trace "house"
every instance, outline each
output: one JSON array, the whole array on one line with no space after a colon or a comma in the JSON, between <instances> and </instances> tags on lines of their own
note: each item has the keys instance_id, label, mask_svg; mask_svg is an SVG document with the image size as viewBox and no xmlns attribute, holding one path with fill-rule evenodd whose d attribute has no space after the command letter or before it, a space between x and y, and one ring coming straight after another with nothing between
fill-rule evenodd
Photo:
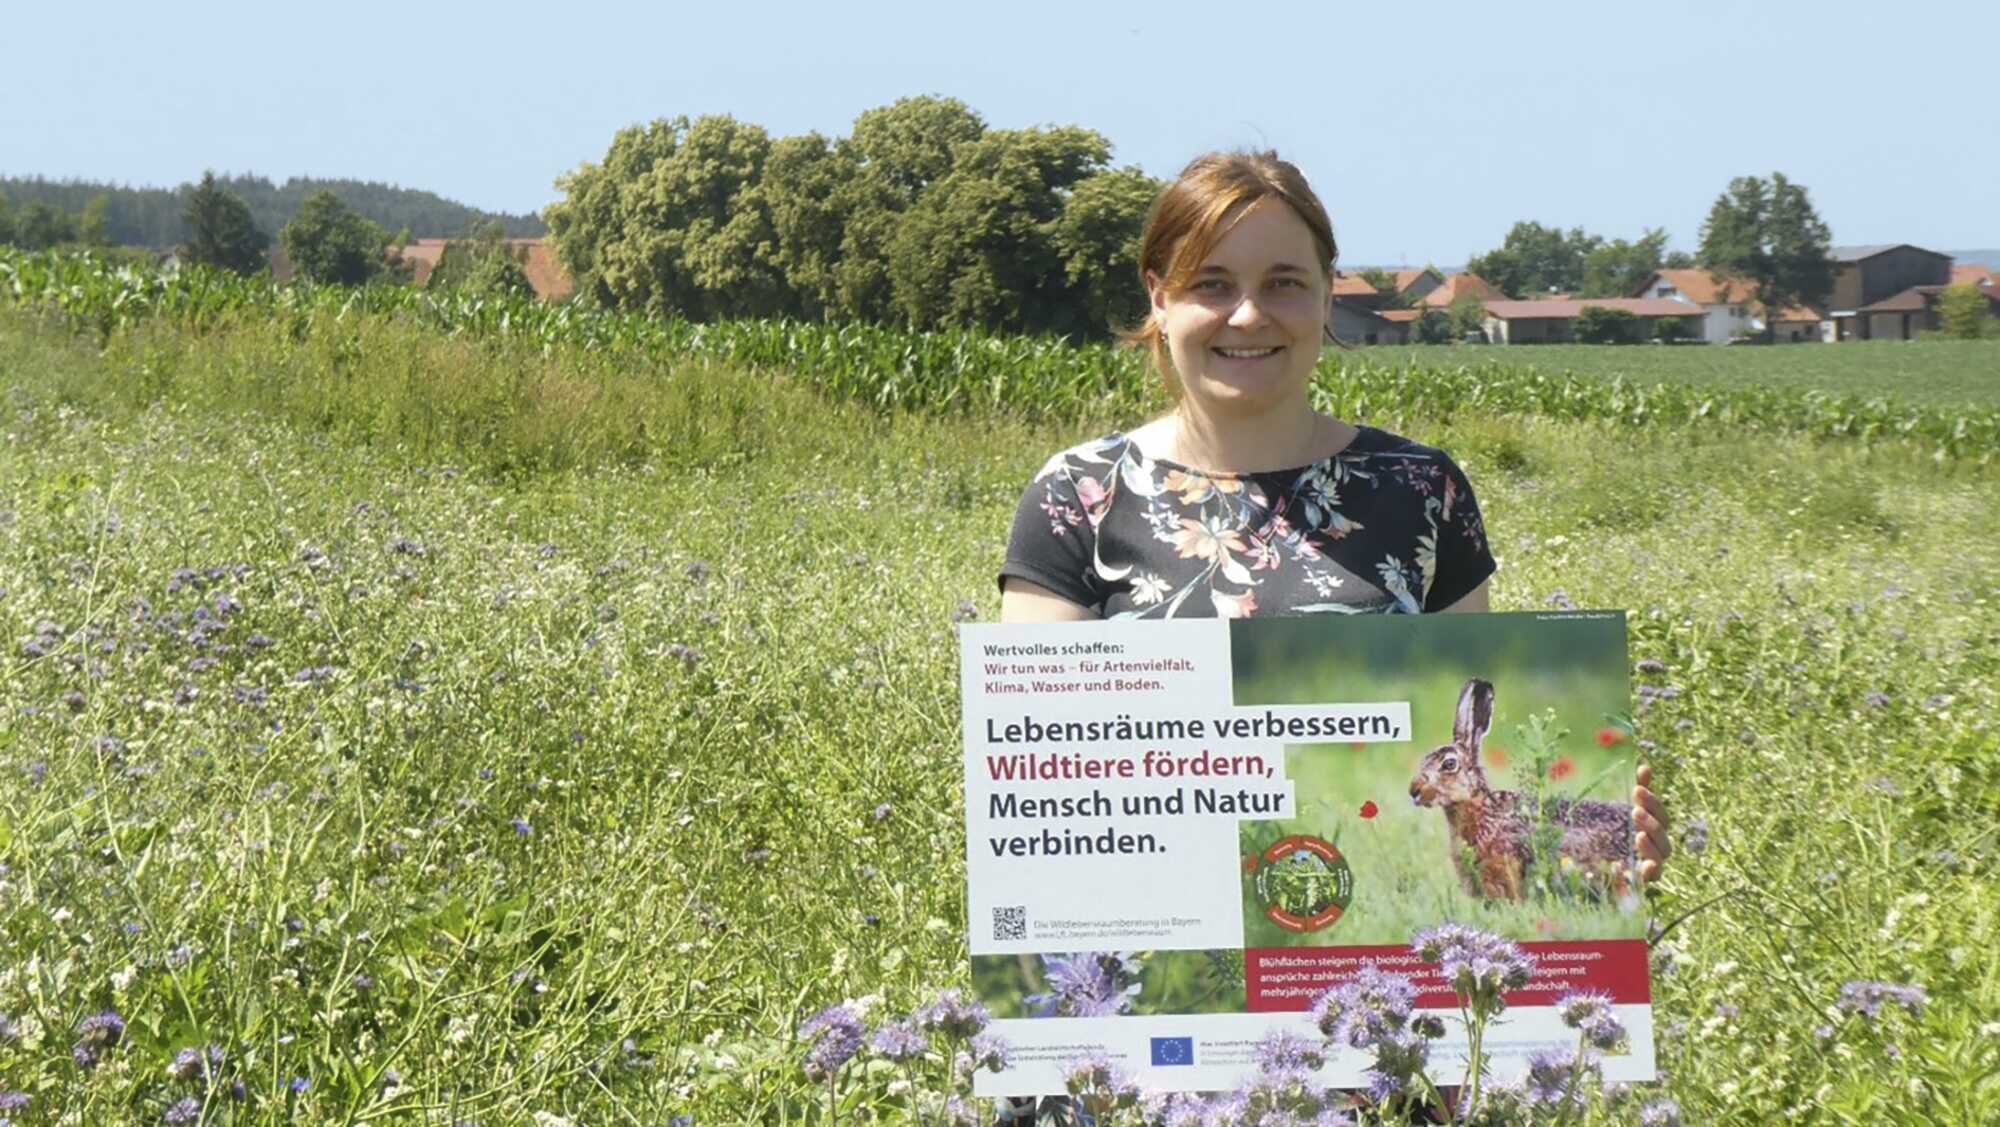
<instances>
[{"instance_id":1,"label":"house","mask_svg":"<svg viewBox=\"0 0 2000 1127\"><path fill-rule=\"evenodd\" d=\"M1657 269L1635 291L1633 297L1655 299L1678 299L1699 306L1703 311L1696 339L1718 344L1753 333L1764 332L1764 307L1754 300L1754 286L1745 278L1718 279L1704 268ZM1808 307L1795 305L1780 313L1773 331L1775 340L1796 342L1820 340L1821 313Z\"/></svg>"},{"instance_id":2,"label":"house","mask_svg":"<svg viewBox=\"0 0 2000 1127\"><path fill-rule=\"evenodd\" d=\"M1378 309L1388 297L1360 275L1337 272L1333 280L1332 295L1336 301L1346 301L1353 305L1369 309Z\"/></svg>"},{"instance_id":3,"label":"house","mask_svg":"<svg viewBox=\"0 0 2000 1127\"><path fill-rule=\"evenodd\" d=\"M1561 343L1575 340L1573 321L1587 306L1626 310L1639 318L1643 335L1649 339L1654 335L1661 320L1671 318L1693 323L1703 315L1700 307L1678 298L1598 298L1575 300L1490 300L1485 303L1486 319L1484 325L1487 340L1497 344Z\"/></svg>"},{"instance_id":4,"label":"house","mask_svg":"<svg viewBox=\"0 0 2000 1127\"><path fill-rule=\"evenodd\" d=\"M1402 344L1408 342L1409 334L1408 320L1397 319L1397 313L1415 313L1411 310L1380 310L1336 296L1332 304L1331 330L1339 340L1351 344Z\"/></svg>"},{"instance_id":5,"label":"house","mask_svg":"<svg viewBox=\"0 0 2000 1127\"><path fill-rule=\"evenodd\" d=\"M1952 259L1947 255L1906 244L1883 244L1863 246L1833 247L1830 253L1836 265L1834 287L1829 301L1830 339L1910 339L1925 326L1922 319L1928 306L1921 295L1908 292L1917 287L1949 285L1952 277Z\"/></svg>"},{"instance_id":6,"label":"house","mask_svg":"<svg viewBox=\"0 0 2000 1127\"><path fill-rule=\"evenodd\" d=\"M1469 298L1484 302L1513 300L1507 294L1475 274L1460 273L1449 276L1440 285L1430 290L1422 299L1423 305L1447 309L1462 299Z\"/></svg>"},{"instance_id":7,"label":"house","mask_svg":"<svg viewBox=\"0 0 2000 1127\"><path fill-rule=\"evenodd\" d=\"M1396 292L1414 303L1424 301L1429 294L1445 283L1445 277L1437 268L1428 266L1423 268L1398 270L1394 274Z\"/></svg>"},{"instance_id":8,"label":"house","mask_svg":"<svg viewBox=\"0 0 2000 1127\"><path fill-rule=\"evenodd\" d=\"M1987 289L2000 290L2000 270L1976 264L1954 264L1951 269L1950 285L1968 284Z\"/></svg>"},{"instance_id":9,"label":"house","mask_svg":"<svg viewBox=\"0 0 2000 1127\"><path fill-rule=\"evenodd\" d=\"M526 248L522 267L536 298L546 301L560 300L573 292L576 286L556 258L552 244L547 238L510 238L505 241L517 256ZM426 286L441 260L446 245L453 240L437 238L423 238L410 241L399 249L400 259L411 269L411 284L418 287ZM274 243L266 253L274 281L290 282L297 272L280 244Z\"/></svg>"},{"instance_id":10,"label":"house","mask_svg":"<svg viewBox=\"0 0 2000 1127\"><path fill-rule=\"evenodd\" d=\"M547 301L560 300L574 291L575 286L556 258L552 244L545 238L507 238L506 242L511 252L520 257L523 269L536 298ZM412 284L421 287L426 285L441 259L446 245L454 240L426 238L414 240L402 248L402 259L412 267Z\"/></svg>"}]
</instances>

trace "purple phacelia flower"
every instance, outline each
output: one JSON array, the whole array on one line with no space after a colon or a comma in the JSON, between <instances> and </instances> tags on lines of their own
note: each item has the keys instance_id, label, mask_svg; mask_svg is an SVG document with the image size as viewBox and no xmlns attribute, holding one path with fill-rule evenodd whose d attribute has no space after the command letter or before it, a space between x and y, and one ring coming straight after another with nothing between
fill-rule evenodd
<instances>
[{"instance_id":1,"label":"purple phacelia flower","mask_svg":"<svg viewBox=\"0 0 2000 1127\"><path fill-rule=\"evenodd\" d=\"M243 643L247 648L256 649L267 648L273 644L272 639L261 633L252 633Z\"/></svg>"},{"instance_id":2,"label":"purple phacelia flower","mask_svg":"<svg viewBox=\"0 0 2000 1127\"><path fill-rule=\"evenodd\" d=\"M1324 1066L1325 1056L1322 1046L1290 1031L1275 1030L1268 1033L1257 1046L1256 1058L1260 1071L1276 1073L1299 1071L1315 1072Z\"/></svg>"},{"instance_id":3,"label":"purple phacelia flower","mask_svg":"<svg viewBox=\"0 0 2000 1127\"><path fill-rule=\"evenodd\" d=\"M1108 952L1084 952L1071 954L1050 954L1042 956L1045 991L1023 999L1035 1017L1101 1017L1131 1012L1134 997L1140 992L1140 963L1128 953Z\"/></svg>"},{"instance_id":4,"label":"purple phacelia flower","mask_svg":"<svg viewBox=\"0 0 2000 1127\"><path fill-rule=\"evenodd\" d=\"M1844 1013L1860 1013L1871 1020L1878 1019L1885 1003L1901 1006L1912 1017L1920 1017L1928 999L1925 990L1919 986L1877 981L1850 981L1842 984L1836 1004Z\"/></svg>"},{"instance_id":5,"label":"purple phacelia flower","mask_svg":"<svg viewBox=\"0 0 2000 1127\"><path fill-rule=\"evenodd\" d=\"M532 827L530 822L525 818L521 817L517 817L511 820L511 826L517 834L525 836L532 833Z\"/></svg>"},{"instance_id":6,"label":"purple phacelia flower","mask_svg":"<svg viewBox=\"0 0 2000 1127\"><path fill-rule=\"evenodd\" d=\"M1321 1033L1335 1043L1358 1049L1369 1048L1385 1037L1401 1029L1410 1018L1417 991L1414 983L1406 976L1384 971L1372 963L1365 965L1350 979L1322 992L1311 1004L1310 1015Z\"/></svg>"},{"instance_id":7,"label":"purple phacelia flower","mask_svg":"<svg viewBox=\"0 0 2000 1127\"><path fill-rule=\"evenodd\" d=\"M1660 1097L1641 1104L1637 1112L1639 1127L1681 1127L1682 1120L1678 1103L1670 1097Z\"/></svg>"},{"instance_id":8,"label":"purple phacelia flower","mask_svg":"<svg viewBox=\"0 0 2000 1127\"><path fill-rule=\"evenodd\" d=\"M990 1011L982 1003L966 998L958 989L948 988L943 990L929 1003L917 1010L912 1016L917 1026L925 1031L955 1040L969 1039L982 1032L991 1021Z\"/></svg>"},{"instance_id":9,"label":"purple phacelia flower","mask_svg":"<svg viewBox=\"0 0 2000 1127\"><path fill-rule=\"evenodd\" d=\"M9 1113L23 1110L31 1103L32 1097L26 1093L21 1092L0 1090L0 1113Z\"/></svg>"},{"instance_id":10,"label":"purple phacelia flower","mask_svg":"<svg viewBox=\"0 0 2000 1127\"><path fill-rule=\"evenodd\" d=\"M290 1091L294 1093L304 1093L310 1087L311 1081L309 1077L303 1076L295 1076L290 1081L288 1086Z\"/></svg>"},{"instance_id":11,"label":"purple phacelia flower","mask_svg":"<svg viewBox=\"0 0 2000 1127\"><path fill-rule=\"evenodd\" d=\"M873 1037L871 1044L876 1053L889 1060L900 1062L920 1058L929 1048L929 1039L912 1022L898 1022L883 1026Z\"/></svg>"},{"instance_id":12,"label":"purple phacelia flower","mask_svg":"<svg viewBox=\"0 0 2000 1127\"><path fill-rule=\"evenodd\" d=\"M1532 1103L1545 1106L1562 1104L1566 1100L1579 1111L1584 1107L1589 1086L1577 1073L1576 1055L1569 1050L1550 1049L1537 1052L1530 1056L1526 1075L1523 1080L1523 1091ZM1582 1069L1586 1073L1595 1071L1595 1063L1586 1059Z\"/></svg>"},{"instance_id":13,"label":"purple phacelia flower","mask_svg":"<svg viewBox=\"0 0 2000 1127\"><path fill-rule=\"evenodd\" d=\"M1706 819L1697 817L1689 820L1683 829L1682 842L1684 850L1691 855L1698 855L1705 851L1709 842L1709 827Z\"/></svg>"},{"instance_id":14,"label":"purple phacelia flower","mask_svg":"<svg viewBox=\"0 0 2000 1127\"><path fill-rule=\"evenodd\" d=\"M974 1070L984 1068L993 1072L1001 1072L1006 1068L1012 1051L1011 1044L996 1034L989 1032L982 1032L972 1038L969 1048L969 1055Z\"/></svg>"},{"instance_id":15,"label":"purple phacelia flower","mask_svg":"<svg viewBox=\"0 0 2000 1127\"><path fill-rule=\"evenodd\" d=\"M800 1026L799 1035L808 1044L804 1068L807 1078L815 1083L824 1082L839 1072L862 1046L865 1031L858 1009L852 1002L843 1002L828 1007L809 1018Z\"/></svg>"},{"instance_id":16,"label":"purple phacelia flower","mask_svg":"<svg viewBox=\"0 0 2000 1127\"><path fill-rule=\"evenodd\" d=\"M1129 1074L1100 1051L1068 1062L1064 1067L1065 1088L1070 1094L1097 1103L1107 1104L1114 1107L1136 1102L1140 1090Z\"/></svg>"},{"instance_id":17,"label":"purple phacelia flower","mask_svg":"<svg viewBox=\"0 0 2000 1127\"><path fill-rule=\"evenodd\" d=\"M1412 949L1423 961L1440 963L1440 971L1454 992L1464 997L1476 1012L1495 1015L1506 1007L1502 991L1520 989L1532 978L1535 960L1515 944L1495 934L1449 922L1420 932L1414 937Z\"/></svg>"},{"instance_id":18,"label":"purple phacelia flower","mask_svg":"<svg viewBox=\"0 0 2000 1127\"><path fill-rule=\"evenodd\" d=\"M1584 1041L1593 1048L1607 1052L1615 1050L1626 1041L1626 1031L1613 1010L1610 996L1598 992L1580 991L1566 994L1556 1001L1556 1007L1565 1025L1581 1031Z\"/></svg>"}]
</instances>

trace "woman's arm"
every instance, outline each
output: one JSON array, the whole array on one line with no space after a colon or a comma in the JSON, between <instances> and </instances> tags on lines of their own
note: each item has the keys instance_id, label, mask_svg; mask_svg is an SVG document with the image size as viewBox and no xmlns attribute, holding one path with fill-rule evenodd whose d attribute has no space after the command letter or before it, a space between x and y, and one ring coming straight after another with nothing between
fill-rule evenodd
<instances>
[{"instance_id":1,"label":"woman's arm","mask_svg":"<svg viewBox=\"0 0 2000 1127\"><path fill-rule=\"evenodd\" d=\"M1003 581L999 621L1003 623L1045 623L1095 620L1099 617L1096 613L1029 581L1010 576Z\"/></svg>"},{"instance_id":2,"label":"woman's arm","mask_svg":"<svg viewBox=\"0 0 2000 1127\"><path fill-rule=\"evenodd\" d=\"M1484 613L1490 611L1489 590L1490 580L1483 580L1479 585L1448 607L1443 608L1442 613Z\"/></svg>"}]
</instances>

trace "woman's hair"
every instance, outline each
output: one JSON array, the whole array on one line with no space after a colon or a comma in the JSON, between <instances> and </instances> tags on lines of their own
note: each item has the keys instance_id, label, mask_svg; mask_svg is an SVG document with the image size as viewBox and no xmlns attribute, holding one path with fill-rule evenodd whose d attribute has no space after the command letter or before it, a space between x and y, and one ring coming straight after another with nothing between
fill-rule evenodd
<instances>
[{"instance_id":1,"label":"woman's hair","mask_svg":"<svg viewBox=\"0 0 2000 1127\"><path fill-rule=\"evenodd\" d=\"M1325 277L1331 284L1338 250L1328 213L1298 168L1269 151L1212 152L1193 159L1151 205L1141 241L1138 265L1142 287L1148 274L1159 277L1172 294L1190 286L1206 258L1243 213L1261 199L1276 197L1289 206L1311 231ZM1124 344L1146 347L1156 371L1173 387L1175 383L1162 327L1151 311L1140 325L1119 335Z\"/></svg>"}]
</instances>

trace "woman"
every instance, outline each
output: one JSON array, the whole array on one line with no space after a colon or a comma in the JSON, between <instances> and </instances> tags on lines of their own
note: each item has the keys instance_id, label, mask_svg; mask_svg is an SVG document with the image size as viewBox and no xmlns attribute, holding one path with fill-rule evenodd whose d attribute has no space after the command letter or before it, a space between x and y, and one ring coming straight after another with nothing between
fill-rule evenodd
<instances>
[{"instance_id":1,"label":"woman","mask_svg":"<svg viewBox=\"0 0 2000 1127\"><path fill-rule=\"evenodd\" d=\"M1306 388L1328 333L1336 245L1327 213L1297 168L1271 154L1228 153L1197 157L1155 201L1142 236L1139 267L1152 309L1127 341L1145 346L1177 402L1174 411L1126 433L1106 436L1057 454L1043 466L1020 503L1000 577L1002 622L1059 622L1100 618L1489 610L1488 583L1495 566L1469 482L1445 453L1381 430L1332 418L1312 409ZM1642 764L1633 796L1636 842L1643 875L1650 881L1669 853L1664 809L1648 788L1651 771Z\"/></svg>"}]
</instances>

